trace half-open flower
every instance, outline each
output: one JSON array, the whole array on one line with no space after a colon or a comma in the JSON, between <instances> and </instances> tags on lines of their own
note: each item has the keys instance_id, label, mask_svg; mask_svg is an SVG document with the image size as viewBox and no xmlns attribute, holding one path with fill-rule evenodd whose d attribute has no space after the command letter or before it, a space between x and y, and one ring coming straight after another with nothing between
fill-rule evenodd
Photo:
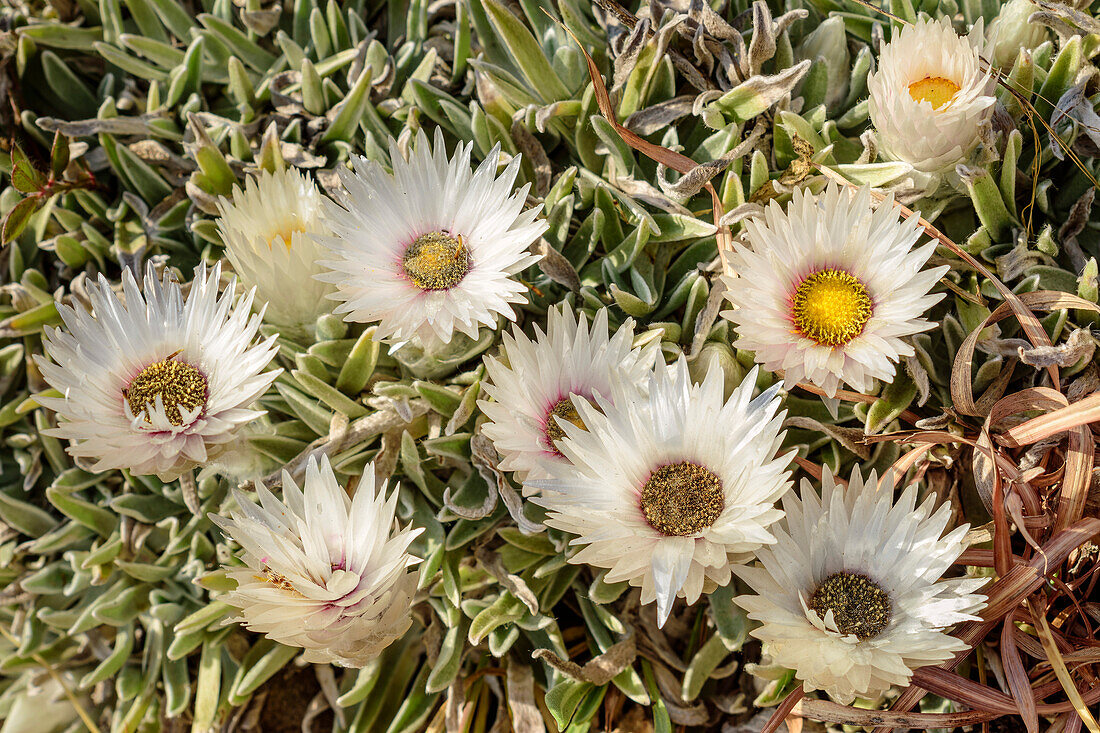
<instances>
[{"instance_id":1,"label":"half-open flower","mask_svg":"<svg viewBox=\"0 0 1100 733\"><path fill-rule=\"evenodd\" d=\"M411 600L416 588L417 574L409 569L421 560L407 553L410 544L423 529L395 528L396 490L386 497L386 484L376 487L373 463L366 465L352 500L337 481L326 455L318 462L312 456L307 463L304 489L300 489L287 472L282 473L283 502L257 483L259 506L238 490L233 491L237 509L228 518L211 514L211 518L242 547L245 566L228 566L228 575L238 586L219 598L241 610L235 621L282 644L305 648L304 661L362 667L409 628Z\"/></svg>"},{"instance_id":2,"label":"half-open flower","mask_svg":"<svg viewBox=\"0 0 1100 733\"><path fill-rule=\"evenodd\" d=\"M225 254L246 287L255 287L260 304L266 304L265 319L276 326L304 329L311 327L319 316L330 311L333 304L326 298L335 288L312 277L325 271L318 262L324 251L310 234L328 234L322 216L321 203L324 198L317 188L295 168L272 173L265 171L247 181L244 189L234 185L232 199L219 199L218 206L221 213L218 225L225 247Z\"/></svg>"},{"instance_id":3,"label":"half-open flower","mask_svg":"<svg viewBox=\"0 0 1100 733\"><path fill-rule=\"evenodd\" d=\"M981 128L993 113L995 81L989 69L984 67L978 52L986 40L980 31L972 37L960 38L945 17L937 21L923 19L901 29L881 51L878 71L868 76L869 114L878 135L882 151L888 158L908 163L918 171L931 174L953 171L956 164L964 161L981 140Z\"/></svg>"}]
</instances>

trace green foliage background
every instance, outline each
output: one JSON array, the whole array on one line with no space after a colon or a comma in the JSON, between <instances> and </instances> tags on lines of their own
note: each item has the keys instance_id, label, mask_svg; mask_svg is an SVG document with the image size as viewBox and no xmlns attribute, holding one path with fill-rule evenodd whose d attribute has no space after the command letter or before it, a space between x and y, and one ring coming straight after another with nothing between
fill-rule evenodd
<instances>
[{"instance_id":1,"label":"green foliage background","mask_svg":"<svg viewBox=\"0 0 1100 733\"><path fill-rule=\"evenodd\" d=\"M645 341L658 338L668 359L685 352L699 374L717 360L732 389L752 363L718 315L720 267L708 195L630 149L598 111L583 57L564 23L605 72L621 120L648 139L715 166L713 182L727 211L788 193L793 185L824 185L794 150L798 137L812 145L814 162L836 168L855 181L904 190L895 164L870 158L860 137L868 127L865 77L898 23L849 0L725 3L718 13L738 39L723 39L664 21L637 32L582 0L291 1L228 0L12 0L0 12L0 125L25 154L0 155L5 239L0 339L0 718L8 717L52 670L105 731L279 729L262 711L293 682L315 699L318 729L369 731L601 730L621 719L626 730L720 729L780 700L792 675L772 669L770 684L743 673L760 655L728 587L690 608L680 605L663 631L626 587L566 561L568 536L525 533L541 510L521 504L479 427L480 353L495 350L499 333L486 333L442 363L398 362L371 339L373 329L322 317L315 338L280 338L282 375L262 402L268 421L250 440L257 466L270 475L321 445L343 479L361 473L369 460L402 484L400 516L427 529L417 543L423 596L412 632L364 670L321 669L288 678L296 652L222 623L228 608L211 597L226 584L218 568L235 550L205 516L222 508L235 477L202 474L195 484L88 470L43 432L55 419L35 401L47 387L33 362L43 326L59 324L56 302L81 301L87 278L158 257L182 274L221 255L213 202L258 167L301 166L328 189L352 153L387 163L387 140L441 126L450 142L471 140L478 160L495 145L524 158L521 176L549 220L543 264L523 274L531 296L520 317L529 330L559 301L589 313L611 305L612 327L633 316ZM1090 13L1050 10L1066 28L1005 71L1019 98L1001 89L994 145L972 169L963 194L909 201L1018 293L1051 288L1097 301L1098 232L1091 210L1098 144L1092 134L1098 28ZM950 367L960 344L1002 299L974 270L942 249L934 261L949 261L948 294L932 315L942 328L916 337L917 355L866 404L845 403L835 421L814 395L792 392L788 441L805 459L846 472L857 462L884 470L900 455L897 442L864 444L862 436L891 430L903 412L951 429ZM1018 326L1005 320L975 359L974 393L1034 385L1039 373L1018 354ZM1058 310L1043 320L1073 390L1096 390L1089 314ZM989 520L957 451L937 447L925 481L974 525ZM902 19L950 14L968 23L997 15L997 1L891 0L887 7ZM56 730L84 728L69 706ZM656 19L688 2L652 2Z\"/></svg>"}]
</instances>

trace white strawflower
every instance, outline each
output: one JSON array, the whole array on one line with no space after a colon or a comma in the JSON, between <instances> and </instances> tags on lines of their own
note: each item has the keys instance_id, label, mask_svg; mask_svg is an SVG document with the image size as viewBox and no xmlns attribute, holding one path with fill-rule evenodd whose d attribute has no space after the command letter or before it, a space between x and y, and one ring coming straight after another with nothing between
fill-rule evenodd
<instances>
[{"instance_id":1,"label":"white strawflower","mask_svg":"<svg viewBox=\"0 0 1100 733\"><path fill-rule=\"evenodd\" d=\"M783 435L776 387L752 399L757 370L752 370L723 404L723 371L713 363L701 385L692 385L684 357L672 366L659 365L650 375L647 396L637 396L634 385L613 378L610 398L595 396L595 406L580 397L572 400L587 430L563 421L565 437L556 443L569 462L547 461L544 465L552 478L530 481L543 495L532 500L548 509L547 525L577 535L570 544L585 546L568 560L608 569L606 583L626 581L641 588L641 603L657 602L658 624L665 623L677 595L693 603L704 593L731 582L730 564L774 540L768 529L782 514L773 504L791 485L787 468L792 454L776 457Z\"/></svg>"},{"instance_id":2,"label":"white strawflower","mask_svg":"<svg viewBox=\"0 0 1100 733\"><path fill-rule=\"evenodd\" d=\"M542 206L523 211L528 185L512 192L521 159L517 155L498 178L499 145L474 172L470 168L471 143L459 144L453 157L448 160L441 132L437 129L433 147L421 130L409 160L403 158L395 142L391 142L392 176L376 163L361 157L353 157L354 173L341 169L340 178L347 192L340 196L340 205L325 201L328 222L335 236L318 238L331 251L324 265L332 271L319 277L336 285L339 304L334 310L351 322L378 322L377 338L402 343L416 336L428 351L450 342L456 330L475 339L480 325L495 327L499 315L511 320L516 316L510 304L526 302L526 287L512 277L539 259L526 248L546 230L548 224L535 218Z\"/></svg>"},{"instance_id":3,"label":"white strawflower","mask_svg":"<svg viewBox=\"0 0 1100 733\"><path fill-rule=\"evenodd\" d=\"M733 569L758 595L742 595L733 600L763 625L752 631L775 663L794 671L806 691L822 690L838 702L849 705L856 697L874 698L893 685L907 685L915 668L944 662L968 645L944 632L946 628L973 618L985 605L985 597L975 593L987 580L962 578L940 579L965 548L966 524L941 537L952 513L946 502L933 514L934 496L916 507L916 486L910 485L895 504L890 480L877 481L873 470L864 482L857 467L847 488L838 485L828 467L824 469L820 499L808 480L801 482L801 501L792 493L782 498L786 519L774 529L778 542L756 553L761 566Z\"/></svg>"},{"instance_id":4,"label":"white strawflower","mask_svg":"<svg viewBox=\"0 0 1100 733\"><path fill-rule=\"evenodd\" d=\"M143 294L129 269L122 271L123 301L119 299L104 276L86 288L95 314L59 304L65 329L46 328L44 342L45 356L36 360L48 384L65 395L60 398L38 397L40 403L56 412L60 425L47 434L72 441L67 451L73 456L94 459L94 470L126 469L136 474L154 474L167 481L216 457L236 437L241 427L265 414L249 407L266 391L281 370L262 372L276 353L275 336L253 345L263 314L250 314L254 291L249 291L234 306L235 278L219 298L220 264L208 271L204 264L198 267L185 300L180 285L166 273L160 282L151 264L146 270Z\"/></svg>"},{"instance_id":5,"label":"white strawflower","mask_svg":"<svg viewBox=\"0 0 1100 733\"><path fill-rule=\"evenodd\" d=\"M310 235L330 233L323 221L321 203L324 198L315 185L294 168L272 173L265 171L258 176L249 178L244 189L234 185L232 199L221 198L217 204L221 214L218 225L225 247L225 253L246 287L256 287L259 301L267 304L266 321L281 327L310 328L318 317L330 311L332 304L327 298L335 288L312 277L325 271L318 261L324 251Z\"/></svg>"},{"instance_id":6,"label":"white strawflower","mask_svg":"<svg viewBox=\"0 0 1100 733\"><path fill-rule=\"evenodd\" d=\"M750 248L738 243L730 260L735 276L725 276L726 296L736 308L721 314L736 325L739 347L754 351L756 361L771 371L782 370L788 387L806 380L822 388L831 398L843 382L860 392L869 391L874 379L892 380L898 358L914 354L913 347L903 338L935 327L921 316L944 295L928 293L948 267L922 268L934 252L935 242L912 250L923 231L915 217L901 221L889 197L872 209L868 188L853 192L832 184L818 197L797 189L785 211L773 200L762 219L745 221Z\"/></svg>"},{"instance_id":7,"label":"white strawflower","mask_svg":"<svg viewBox=\"0 0 1100 733\"><path fill-rule=\"evenodd\" d=\"M598 311L590 329L583 313L577 318L571 308L550 308L545 334L536 324L534 342L515 326L512 335L504 334L501 358L485 357L485 364L489 379L481 387L488 398L477 404L490 420L481 429L503 456L500 468L515 472L518 480L548 477L540 461L566 462L553 443L565 435L558 420L566 420L583 428L583 423L571 400L574 396L591 402L597 394L610 400L613 375L626 385L643 386L658 354L656 342L649 348L632 350L633 322L629 320L609 338L606 308Z\"/></svg>"},{"instance_id":8,"label":"white strawflower","mask_svg":"<svg viewBox=\"0 0 1100 733\"><path fill-rule=\"evenodd\" d=\"M1031 50L1042 44L1049 36L1049 29L1040 23L1031 23L1028 17L1041 9L1031 0L1008 0L1001 8L986 30L987 45L985 51L987 59L999 67L1011 67L1021 50Z\"/></svg>"},{"instance_id":9,"label":"white strawflower","mask_svg":"<svg viewBox=\"0 0 1100 733\"><path fill-rule=\"evenodd\" d=\"M936 21L921 19L915 25L903 27L881 51L878 71L868 76L870 118L877 131L882 152L889 158L909 163L918 171L935 174L953 171L956 164L964 161L980 142L981 127L993 113L995 80L988 69L984 67L978 53L985 39L980 32L973 37L959 38L947 18Z\"/></svg>"},{"instance_id":10,"label":"white strawflower","mask_svg":"<svg viewBox=\"0 0 1100 733\"><path fill-rule=\"evenodd\" d=\"M421 561L407 552L410 544L423 529L394 529L398 490L386 497L386 481L376 488L373 463L366 465L352 500L338 483L326 455L319 462L310 456L302 490L285 471L282 480L283 502L257 482L258 506L237 489L233 492L238 509L228 518L214 515L210 518L241 546L246 567L227 567L227 574L238 586L218 599L237 607L241 614L233 620L284 645L304 648L303 661L362 667L407 630L412 622L409 614L418 576L409 569Z\"/></svg>"}]
</instances>

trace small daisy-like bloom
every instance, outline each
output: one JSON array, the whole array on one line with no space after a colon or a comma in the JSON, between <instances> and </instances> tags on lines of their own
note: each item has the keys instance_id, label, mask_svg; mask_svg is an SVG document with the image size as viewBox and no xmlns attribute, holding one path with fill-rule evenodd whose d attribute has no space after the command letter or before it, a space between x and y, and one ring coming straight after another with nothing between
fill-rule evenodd
<instances>
[{"instance_id":1,"label":"small daisy-like bloom","mask_svg":"<svg viewBox=\"0 0 1100 733\"><path fill-rule=\"evenodd\" d=\"M855 697L874 698L892 685L907 685L915 668L942 663L968 645L944 632L946 628L970 619L985 606L985 597L975 593L987 579L940 578L965 548L966 524L941 537L952 512L946 503L933 513L934 496L916 507L916 486L909 486L895 505L891 481L878 482L873 470L864 482L857 467L847 488L837 484L827 467L823 473L821 499L806 479L801 484L801 501L791 493L782 499L786 518L775 530L777 543L756 553L762 567L740 567L733 570L757 593L733 599L763 626L752 631L776 664L794 670L807 691L822 690L835 700L848 705Z\"/></svg>"},{"instance_id":2,"label":"small daisy-like bloom","mask_svg":"<svg viewBox=\"0 0 1100 733\"><path fill-rule=\"evenodd\" d=\"M613 375L627 385L643 385L657 358L657 345L632 351L633 323L628 321L609 338L606 309L599 310L590 328L583 313L578 321L571 308L550 308L546 333L536 325L534 342L515 327L512 335L504 334L502 359L487 357L485 363L490 381L483 383L483 392L493 400L480 400L478 406L491 419L481 428L502 455L501 469L516 472L517 479L544 478L548 475L540 466L541 461L566 462L554 442L565 435L559 421L568 421L583 429L584 424L572 401L573 396L591 402L597 394L610 399Z\"/></svg>"},{"instance_id":3,"label":"small daisy-like bloom","mask_svg":"<svg viewBox=\"0 0 1100 733\"><path fill-rule=\"evenodd\" d=\"M39 399L40 403L56 412L60 424L48 434L70 440L69 454L94 460L93 470L127 469L136 474L155 474L167 482L219 455L237 435L241 426L265 414L248 407L266 391L281 370L263 372L277 351L273 337L253 344L263 314L251 315L252 290L234 305L235 279L219 298L220 265L198 267L185 300L180 285L167 274L159 281L151 264L146 269L143 294L129 269L122 271L122 302L103 276L86 288L94 313L58 305L66 329L47 329L43 347L49 358L36 358L45 380L64 397Z\"/></svg>"},{"instance_id":4,"label":"small daisy-like bloom","mask_svg":"<svg viewBox=\"0 0 1100 733\"><path fill-rule=\"evenodd\" d=\"M641 588L641 603L656 602L659 625L665 622L677 595L694 604L701 594L731 581L730 564L774 540L767 528L782 516L774 503L791 485L787 468L792 456L775 457L782 439L777 387L752 400L757 371L752 370L724 403L722 369L712 364L700 386L691 383L685 358L671 366L658 365L649 378L648 395L638 395L635 386L613 378L610 399L595 394L595 405L577 396L572 400L586 430L567 421L562 424L566 436L555 444L569 462L547 461L543 464L552 478L530 481L543 494L531 500L548 509L547 525L577 535L570 544L585 546L568 560L609 569L605 579L609 583L626 581Z\"/></svg>"},{"instance_id":5,"label":"small daisy-like bloom","mask_svg":"<svg viewBox=\"0 0 1100 733\"><path fill-rule=\"evenodd\" d=\"M952 170L979 144L982 124L993 114L995 81L988 69L984 69L978 52L985 38L979 33L973 38L959 38L947 19L936 21L922 19L904 28L882 49L878 71L868 76L869 113L883 151L887 157L909 163L918 171L936 173Z\"/></svg>"},{"instance_id":6,"label":"small daisy-like bloom","mask_svg":"<svg viewBox=\"0 0 1100 733\"><path fill-rule=\"evenodd\" d=\"M892 380L898 358L915 353L904 337L935 327L921 315L944 296L928 292L947 270L946 266L920 270L935 250L935 242L912 250L922 231L915 217L901 221L889 198L872 209L868 188L853 193L832 183L820 197L796 189L786 211L772 201L762 220L745 221L751 249L737 243L730 264L737 275L724 277L727 298L737 307L721 314L736 325L739 347L755 351L755 360L771 371L783 370L788 387L802 381L813 382L833 398L842 381L862 393L870 389L873 379Z\"/></svg>"},{"instance_id":7,"label":"small daisy-like bloom","mask_svg":"<svg viewBox=\"0 0 1100 733\"><path fill-rule=\"evenodd\" d=\"M1002 5L998 14L989 25L986 32L987 44L986 55L989 60L999 67L1011 67L1021 50L1031 50L1043 43L1049 36L1049 29L1041 23L1033 23L1029 21L1030 15L1041 10L1032 0L1010 0Z\"/></svg>"},{"instance_id":8,"label":"small daisy-like bloom","mask_svg":"<svg viewBox=\"0 0 1100 733\"><path fill-rule=\"evenodd\" d=\"M227 575L237 582L237 588L219 598L241 610L237 621L279 643L304 648L303 660L312 663L330 663L361 668L410 627L410 611L418 575L409 569L421 561L408 553L408 547L422 529L395 528L396 489L387 499L385 481L376 489L373 464L367 465L351 500L337 481L326 455L318 463L314 457L309 458L302 490L285 471L282 480L283 502L257 483L258 506L236 489L234 495L238 509L229 519L211 514L211 519L241 546L246 567L227 567Z\"/></svg>"},{"instance_id":9,"label":"small daisy-like bloom","mask_svg":"<svg viewBox=\"0 0 1100 733\"><path fill-rule=\"evenodd\" d=\"M245 189L234 186L232 199L220 198L218 205L221 215L218 225L225 247L225 253L246 287L255 286L259 300L267 304L265 319L276 326L299 328L312 326L319 316L332 310L327 298L335 289L312 277L325 271L318 261L324 251L310 234L327 234L328 230L323 221L321 203L324 198L315 185L294 168L273 173L265 171L247 181Z\"/></svg>"},{"instance_id":10,"label":"small daisy-like bloom","mask_svg":"<svg viewBox=\"0 0 1100 733\"><path fill-rule=\"evenodd\" d=\"M409 160L403 158L395 142L391 142L392 176L376 163L361 157L353 158L354 172L339 170L346 193L340 196L340 206L326 201L327 220L335 236L319 238L331 255L323 264L332 271L319 277L336 285L339 304L334 310L351 322L378 322L377 338L402 343L417 335L427 351L449 343L457 330L475 339L480 325L495 327L498 316L515 319L511 304L526 302L526 287L512 277L539 259L526 249L546 230L548 224L535 218L542 207L523 210L529 184L512 192L520 161L517 155L498 178L499 145L475 171L470 168L471 143L459 144L453 157L448 160L441 131L437 130L432 147L421 130Z\"/></svg>"}]
</instances>

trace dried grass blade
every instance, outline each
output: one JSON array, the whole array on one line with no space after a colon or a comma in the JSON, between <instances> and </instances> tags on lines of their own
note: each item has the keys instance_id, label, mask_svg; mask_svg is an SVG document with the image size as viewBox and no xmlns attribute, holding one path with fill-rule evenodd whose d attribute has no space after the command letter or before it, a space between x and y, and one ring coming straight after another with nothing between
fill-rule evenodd
<instances>
[{"instance_id":1,"label":"dried grass blade","mask_svg":"<svg viewBox=\"0 0 1100 733\"><path fill-rule=\"evenodd\" d=\"M896 713L889 711L869 710L846 706L826 700L805 698L793 710L810 719L846 725L863 726L887 725L893 727L906 729L951 728L977 724L1000 716L1001 714L975 710L955 713Z\"/></svg>"},{"instance_id":2,"label":"dried grass blade","mask_svg":"<svg viewBox=\"0 0 1100 733\"><path fill-rule=\"evenodd\" d=\"M993 481L992 494L992 513L994 525L994 560L995 568L999 576L1004 577L1012 568L1011 536L1004 505L1004 488L1000 470L993 469L992 474ZM996 465L996 454L988 437L987 429L983 427L983 435L985 439L975 446L975 450L988 450L988 454L991 464Z\"/></svg>"},{"instance_id":3,"label":"dried grass blade","mask_svg":"<svg viewBox=\"0 0 1100 733\"><path fill-rule=\"evenodd\" d=\"M996 437L999 442L1008 447L1024 447L1059 433L1069 431L1077 427L1100 421L1100 391L1067 406L1060 407L1054 411L1019 424L1005 431Z\"/></svg>"},{"instance_id":4,"label":"dried grass blade","mask_svg":"<svg viewBox=\"0 0 1100 733\"><path fill-rule=\"evenodd\" d=\"M1033 605L1029 604L1039 636L1052 669L1057 677L1078 716L1091 733L1100 733L1100 725L1088 708L1074 682L1054 639L1050 628L1044 615L1037 610Z\"/></svg>"},{"instance_id":5,"label":"dried grass blade","mask_svg":"<svg viewBox=\"0 0 1100 733\"><path fill-rule=\"evenodd\" d=\"M1000 647L1001 658L1010 691L1020 707L1020 713L1028 733L1038 733L1038 717L1034 693L1019 653L1016 641L1017 630L1011 618L1006 618L1002 628Z\"/></svg>"},{"instance_id":6,"label":"dried grass blade","mask_svg":"<svg viewBox=\"0 0 1100 733\"><path fill-rule=\"evenodd\" d=\"M1088 498L1094 462L1095 440L1091 431L1087 426L1082 425L1074 429L1070 434L1067 447L1065 471L1059 493L1059 497L1054 526L1054 530L1058 531L1078 520L1083 516Z\"/></svg>"},{"instance_id":7,"label":"dried grass blade","mask_svg":"<svg viewBox=\"0 0 1100 733\"><path fill-rule=\"evenodd\" d=\"M619 123L607 89L600 72L591 56L569 28L563 25L563 29L571 36L584 56L593 87L596 100L601 113L628 145L655 161L684 174L688 173L698 165L694 160L684 155L648 141ZM727 254L732 248L732 237L729 227L721 224L721 219L725 212L720 197L711 183L707 182L703 187L710 193L712 201L712 221L718 229L716 236L719 253L721 257L724 271L729 272Z\"/></svg>"},{"instance_id":8,"label":"dried grass blade","mask_svg":"<svg viewBox=\"0 0 1100 733\"><path fill-rule=\"evenodd\" d=\"M981 641L1006 614L1014 611L1021 601L1041 586L1046 580L1046 575L1056 569L1068 556L1070 552L1100 533L1100 518L1085 518L1052 537L1043 547L1043 552L1035 555L1026 565L1017 565L1006 575L995 582L985 590L989 603L982 615L984 620L963 624L957 629L954 635L972 647ZM908 713L929 691L914 684L905 689L891 707L891 711L899 714ZM954 658L937 668L947 671L955 669L970 654L968 650L956 654ZM893 726L877 726L872 733L887 733ZM1100 696L1100 686L1094 691ZM1045 709L1039 706L1040 713Z\"/></svg>"},{"instance_id":9,"label":"dried grass blade","mask_svg":"<svg viewBox=\"0 0 1100 733\"><path fill-rule=\"evenodd\" d=\"M936 444L930 442L925 445L912 449L897 459L892 465L890 470L891 482L891 488L896 488L901 477L905 475L927 452L933 448Z\"/></svg>"},{"instance_id":10,"label":"dried grass blade","mask_svg":"<svg viewBox=\"0 0 1100 733\"><path fill-rule=\"evenodd\" d=\"M787 695L787 696L777 707L766 723L759 732L762 733L776 733L778 728L792 711L798 702L803 699L805 694L803 686L799 685Z\"/></svg>"},{"instance_id":11,"label":"dried grass blade","mask_svg":"<svg viewBox=\"0 0 1100 733\"><path fill-rule=\"evenodd\" d=\"M65 679L61 677L51 664L38 654L34 653L30 656L43 668L61 689L83 723L90 733L100 733L100 730L88 712L67 683ZM4 627L0 625L0 634L17 649L21 642Z\"/></svg>"}]
</instances>

